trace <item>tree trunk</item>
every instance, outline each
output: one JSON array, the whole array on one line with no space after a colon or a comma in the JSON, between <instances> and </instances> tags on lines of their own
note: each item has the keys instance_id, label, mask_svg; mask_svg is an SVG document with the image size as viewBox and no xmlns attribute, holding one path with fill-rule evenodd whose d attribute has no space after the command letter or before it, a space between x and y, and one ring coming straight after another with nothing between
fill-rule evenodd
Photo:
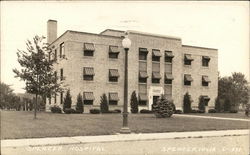
<instances>
[{"instance_id":1,"label":"tree trunk","mask_svg":"<svg viewBox=\"0 0 250 155\"><path fill-rule=\"evenodd\" d=\"M34 119L36 119L37 106L38 98L38 94L36 92L36 99L34 109Z\"/></svg>"}]
</instances>

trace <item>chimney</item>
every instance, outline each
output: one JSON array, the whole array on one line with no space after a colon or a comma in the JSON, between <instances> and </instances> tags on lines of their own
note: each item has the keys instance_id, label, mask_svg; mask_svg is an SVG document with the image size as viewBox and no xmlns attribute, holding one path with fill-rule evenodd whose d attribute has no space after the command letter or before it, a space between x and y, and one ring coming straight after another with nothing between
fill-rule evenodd
<instances>
[{"instance_id":1,"label":"chimney","mask_svg":"<svg viewBox=\"0 0 250 155\"><path fill-rule=\"evenodd\" d=\"M48 20L47 23L47 43L51 44L53 41L57 39L57 21L55 20Z\"/></svg>"}]
</instances>

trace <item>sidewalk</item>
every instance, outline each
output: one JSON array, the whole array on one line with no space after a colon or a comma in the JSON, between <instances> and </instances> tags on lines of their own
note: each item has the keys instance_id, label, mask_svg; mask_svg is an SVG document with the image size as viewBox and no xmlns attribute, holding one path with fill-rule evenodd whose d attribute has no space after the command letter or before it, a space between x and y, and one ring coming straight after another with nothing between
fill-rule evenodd
<instances>
[{"instance_id":1,"label":"sidewalk","mask_svg":"<svg viewBox=\"0 0 250 155\"><path fill-rule=\"evenodd\" d=\"M133 134L120 134L114 135L92 136L84 136L68 137L64 137L42 138L25 139L5 140L1 140L1 147L4 148L17 147L38 146L60 145L75 144L97 143L110 142L118 142L137 141L158 140L174 139L191 138L215 137L234 136L249 136L249 130L222 130L218 131L210 131L180 132L158 133Z\"/></svg>"},{"instance_id":2,"label":"sidewalk","mask_svg":"<svg viewBox=\"0 0 250 155\"><path fill-rule=\"evenodd\" d=\"M180 117L189 117L204 118L213 119L228 120L243 121L250 122L250 119L246 119L234 118L230 118L220 117L206 116L200 116L194 115L180 114L174 114L174 118L175 116Z\"/></svg>"}]
</instances>

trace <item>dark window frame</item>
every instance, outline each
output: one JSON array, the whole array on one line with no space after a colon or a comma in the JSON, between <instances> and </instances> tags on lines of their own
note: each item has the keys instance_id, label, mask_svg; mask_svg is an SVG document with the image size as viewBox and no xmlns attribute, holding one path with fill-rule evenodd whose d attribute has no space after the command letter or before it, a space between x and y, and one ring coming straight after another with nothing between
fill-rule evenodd
<instances>
[{"instance_id":1,"label":"dark window frame","mask_svg":"<svg viewBox=\"0 0 250 155\"><path fill-rule=\"evenodd\" d=\"M109 100L109 105L118 105L118 101L116 100Z\"/></svg>"},{"instance_id":2,"label":"dark window frame","mask_svg":"<svg viewBox=\"0 0 250 155\"><path fill-rule=\"evenodd\" d=\"M94 75L83 75L83 80L89 81L93 81L94 79Z\"/></svg>"},{"instance_id":3,"label":"dark window frame","mask_svg":"<svg viewBox=\"0 0 250 155\"><path fill-rule=\"evenodd\" d=\"M63 81L64 79L63 72L63 68L61 68L60 71L60 80Z\"/></svg>"},{"instance_id":4,"label":"dark window frame","mask_svg":"<svg viewBox=\"0 0 250 155\"><path fill-rule=\"evenodd\" d=\"M164 83L167 84L171 84L172 86L172 80L170 79L166 79L165 77Z\"/></svg>"},{"instance_id":5,"label":"dark window frame","mask_svg":"<svg viewBox=\"0 0 250 155\"><path fill-rule=\"evenodd\" d=\"M147 78L143 78L139 77L139 83L147 83Z\"/></svg>"},{"instance_id":6,"label":"dark window frame","mask_svg":"<svg viewBox=\"0 0 250 155\"><path fill-rule=\"evenodd\" d=\"M211 60L207 59L204 59L206 58L202 57L202 66L205 67L209 67L209 61Z\"/></svg>"},{"instance_id":7,"label":"dark window frame","mask_svg":"<svg viewBox=\"0 0 250 155\"><path fill-rule=\"evenodd\" d=\"M63 92L61 92L60 95L60 104L63 104Z\"/></svg>"},{"instance_id":8,"label":"dark window frame","mask_svg":"<svg viewBox=\"0 0 250 155\"><path fill-rule=\"evenodd\" d=\"M86 105L93 105L93 100L83 100L85 106Z\"/></svg>"},{"instance_id":9,"label":"dark window frame","mask_svg":"<svg viewBox=\"0 0 250 155\"><path fill-rule=\"evenodd\" d=\"M202 79L202 86L206 86L205 87L209 86L209 82L203 81Z\"/></svg>"},{"instance_id":10,"label":"dark window frame","mask_svg":"<svg viewBox=\"0 0 250 155\"><path fill-rule=\"evenodd\" d=\"M109 82L118 82L118 78L120 77L113 77L109 76Z\"/></svg>"},{"instance_id":11,"label":"dark window frame","mask_svg":"<svg viewBox=\"0 0 250 155\"><path fill-rule=\"evenodd\" d=\"M115 53L109 52L109 58L112 59L118 59L119 55L119 53Z\"/></svg>"},{"instance_id":12,"label":"dark window frame","mask_svg":"<svg viewBox=\"0 0 250 155\"><path fill-rule=\"evenodd\" d=\"M141 106L146 106L147 105L147 101L141 100L139 100L138 105Z\"/></svg>"},{"instance_id":13,"label":"dark window frame","mask_svg":"<svg viewBox=\"0 0 250 155\"><path fill-rule=\"evenodd\" d=\"M184 80L184 85L187 86L191 86L192 82L190 81L188 81Z\"/></svg>"},{"instance_id":14,"label":"dark window frame","mask_svg":"<svg viewBox=\"0 0 250 155\"><path fill-rule=\"evenodd\" d=\"M94 55L94 51L86 50L84 50L84 56L86 56L93 57Z\"/></svg>"},{"instance_id":15,"label":"dark window frame","mask_svg":"<svg viewBox=\"0 0 250 155\"><path fill-rule=\"evenodd\" d=\"M157 84L161 83L160 82L160 79L158 79L152 78L152 83Z\"/></svg>"},{"instance_id":16,"label":"dark window frame","mask_svg":"<svg viewBox=\"0 0 250 155\"><path fill-rule=\"evenodd\" d=\"M64 42L60 44L60 54L59 56L60 58L64 57L65 53L65 46Z\"/></svg>"}]
</instances>

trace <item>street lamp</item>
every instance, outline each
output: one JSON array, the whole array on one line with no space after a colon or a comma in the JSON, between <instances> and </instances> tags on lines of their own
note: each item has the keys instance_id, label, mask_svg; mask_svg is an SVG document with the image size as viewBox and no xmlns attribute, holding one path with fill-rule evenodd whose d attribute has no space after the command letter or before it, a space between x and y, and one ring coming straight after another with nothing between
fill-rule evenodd
<instances>
[{"instance_id":1,"label":"street lamp","mask_svg":"<svg viewBox=\"0 0 250 155\"><path fill-rule=\"evenodd\" d=\"M128 52L131 45L131 41L128 37L128 35L129 34L125 33L125 37L122 41L122 45L125 51L125 72L124 76L125 74L124 81L124 97L123 114L123 127L121 128L120 133L124 134L129 133L131 132L128 126Z\"/></svg>"}]
</instances>

